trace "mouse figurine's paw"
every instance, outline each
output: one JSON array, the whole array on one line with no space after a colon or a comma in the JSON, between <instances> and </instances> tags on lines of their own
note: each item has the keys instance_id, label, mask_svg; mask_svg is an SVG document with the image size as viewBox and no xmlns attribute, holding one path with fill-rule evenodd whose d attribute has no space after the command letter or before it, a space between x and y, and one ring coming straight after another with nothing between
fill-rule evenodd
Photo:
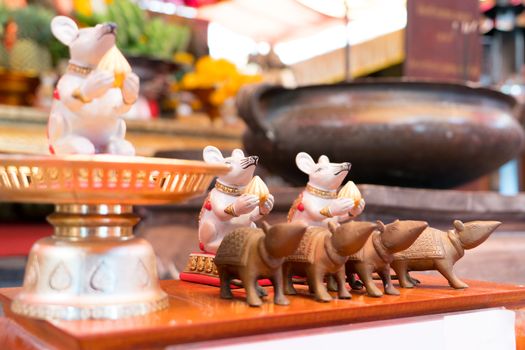
<instances>
[{"instance_id":1,"label":"mouse figurine's paw","mask_svg":"<svg viewBox=\"0 0 525 350\"><path fill-rule=\"evenodd\" d=\"M364 199L361 199L357 205L356 205L349 211L350 215L355 216L356 216L360 215L363 211L365 207L366 204Z\"/></svg>"},{"instance_id":2,"label":"mouse figurine's paw","mask_svg":"<svg viewBox=\"0 0 525 350\"><path fill-rule=\"evenodd\" d=\"M56 155L81 154L89 154L87 155L95 154L95 148L93 144L86 138L80 136L72 135L72 134L67 136L56 141L52 146Z\"/></svg>"},{"instance_id":3,"label":"mouse figurine's paw","mask_svg":"<svg viewBox=\"0 0 525 350\"><path fill-rule=\"evenodd\" d=\"M274 199L273 195L269 194L264 204L260 205L260 214L262 215L266 215L270 213L273 208L274 204Z\"/></svg>"},{"instance_id":4,"label":"mouse figurine's paw","mask_svg":"<svg viewBox=\"0 0 525 350\"><path fill-rule=\"evenodd\" d=\"M113 138L110 142L107 150L109 154L121 155L126 156L134 156L135 154L135 149L133 145L128 141L124 139L121 139Z\"/></svg>"},{"instance_id":5,"label":"mouse figurine's paw","mask_svg":"<svg viewBox=\"0 0 525 350\"><path fill-rule=\"evenodd\" d=\"M139 91L140 79L135 73L131 72L127 74L123 84L122 90L122 94L124 103L129 104L134 104L137 100L139 95Z\"/></svg>"},{"instance_id":6,"label":"mouse figurine's paw","mask_svg":"<svg viewBox=\"0 0 525 350\"><path fill-rule=\"evenodd\" d=\"M330 214L333 216L339 216L344 215L350 211L354 205L354 203L352 199L346 198L338 198L329 206Z\"/></svg>"},{"instance_id":7,"label":"mouse figurine's paw","mask_svg":"<svg viewBox=\"0 0 525 350\"><path fill-rule=\"evenodd\" d=\"M99 97L103 95L113 86L114 82L114 75L113 73L101 70L94 70L88 77L80 89L81 95L86 99L91 100Z\"/></svg>"},{"instance_id":8,"label":"mouse figurine's paw","mask_svg":"<svg viewBox=\"0 0 525 350\"><path fill-rule=\"evenodd\" d=\"M235 214L238 216L238 215L242 215L250 212L259 205L259 197L255 195L247 194L243 194L236 200L233 206Z\"/></svg>"}]
</instances>

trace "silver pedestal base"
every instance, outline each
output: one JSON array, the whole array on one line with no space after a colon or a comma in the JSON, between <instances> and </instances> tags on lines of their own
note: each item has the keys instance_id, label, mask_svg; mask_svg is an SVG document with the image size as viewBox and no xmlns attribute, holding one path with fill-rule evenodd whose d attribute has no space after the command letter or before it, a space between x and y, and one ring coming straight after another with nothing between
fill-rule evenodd
<instances>
[{"instance_id":1,"label":"silver pedestal base","mask_svg":"<svg viewBox=\"0 0 525 350\"><path fill-rule=\"evenodd\" d=\"M168 296L160 289L156 267L156 257L150 244L146 240L132 236L131 226L139 220L126 209L124 212L109 211L109 213L97 214L58 212L48 219L55 227L55 235L38 241L32 247L26 268L22 291L15 298L12 304L12 312L30 317L45 319L51 318L71 320L80 319L114 319L145 314L168 307ZM111 222L117 223L111 227Z\"/></svg>"}]
</instances>

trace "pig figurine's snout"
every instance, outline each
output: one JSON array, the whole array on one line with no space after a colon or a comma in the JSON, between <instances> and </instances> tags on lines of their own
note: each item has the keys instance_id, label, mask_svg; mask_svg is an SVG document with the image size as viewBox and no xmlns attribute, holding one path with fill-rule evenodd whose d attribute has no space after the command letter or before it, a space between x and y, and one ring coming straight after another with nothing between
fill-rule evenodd
<instances>
[{"instance_id":1,"label":"pig figurine's snout","mask_svg":"<svg viewBox=\"0 0 525 350\"><path fill-rule=\"evenodd\" d=\"M332 233L332 244L340 255L347 256L354 254L362 248L370 236L377 228L377 224L370 222L352 221L337 227L332 223L329 224L329 228Z\"/></svg>"},{"instance_id":2,"label":"pig figurine's snout","mask_svg":"<svg viewBox=\"0 0 525 350\"><path fill-rule=\"evenodd\" d=\"M457 220L454 223L455 228L462 246L465 249L472 249L478 246L488 239L488 238L502 223L498 221L474 221L463 224L461 221Z\"/></svg>"},{"instance_id":3,"label":"pig figurine's snout","mask_svg":"<svg viewBox=\"0 0 525 350\"><path fill-rule=\"evenodd\" d=\"M402 220L403 221L396 220L396 221L385 226L385 230L381 235L381 240L384 246L392 253L402 251L408 249L416 240L423 231L428 227L428 223L424 221Z\"/></svg>"}]
</instances>

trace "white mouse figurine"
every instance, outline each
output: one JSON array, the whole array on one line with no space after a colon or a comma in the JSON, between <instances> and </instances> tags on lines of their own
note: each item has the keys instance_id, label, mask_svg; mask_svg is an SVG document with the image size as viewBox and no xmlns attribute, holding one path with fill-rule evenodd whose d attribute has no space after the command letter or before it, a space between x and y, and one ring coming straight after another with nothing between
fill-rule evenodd
<instances>
[{"instance_id":1,"label":"white mouse figurine","mask_svg":"<svg viewBox=\"0 0 525 350\"><path fill-rule=\"evenodd\" d=\"M202 251L215 254L225 235L235 229L242 227L256 227L254 222L266 215L273 209L274 201L273 195L269 194L267 200L260 207L258 195L243 194L244 187L251 181L258 160L258 156L245 156L242 150L235 148L230 157L224 158L220 150L212 146L207 146L203 151L203 158L206 163L215 164L225 164L230 166L230 171L225 175L218 177L215 187L210 192L202 207L199 219L199 238Z\"/></svg>"},{"instance_id":2,"label":"white mouse figurine","mask_svg":"<svg viewBox=\"0 0 525 350\"><path fill-rule=\"evenodd\" d=\"M351 163L331 163L326 155L322 155L316 163L308 153L301 152L296 155L296 164L301 171L309 175L309 181L305 189L294 202L289 212L288 217L288 222L302 221L311 226L327 226L330 221L338 223L348 220L361 214L365 207L365 202L362 198L357 205L350 198L337 198L337 192L347 174L351 167Z\"/></svg>"},{"instance_id":3,"label":"white mouse figurine","mask_svg":"<svg viewBox=\"0 0 525 350\"><path fill-rule=\"evenodd\" d=\"M126 126L124 120L118 117L128 111L138 98L139 88L139 77L133 73L126 73L121 89L113 87L115 78L114 73L96 68L102 57L115 45L116 33L116 25L112 23L99 24L93 27L79 29L73 20L64 16L58 16L52 19L51 26L52 32L56 38L69 47L70 59L67 71L58 82L53 105L48 124L48 135L51 153L59 155L70 154L87 154L106 153L124 155L135 155L135 150L132 144L125 140Z\"/></svg>"}]
</instances>

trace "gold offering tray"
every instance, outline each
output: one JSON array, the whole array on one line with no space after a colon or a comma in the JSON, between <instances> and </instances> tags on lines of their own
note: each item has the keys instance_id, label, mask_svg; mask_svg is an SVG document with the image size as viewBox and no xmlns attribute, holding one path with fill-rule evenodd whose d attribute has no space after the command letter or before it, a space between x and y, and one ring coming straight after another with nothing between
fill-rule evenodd
<instances>
[{"instance_id":1,"label":"gold offering tray","mask_svg":"<svg viewBox=\"0 0 525 350\"><path fill-rule=\"evenodd\" d=\"M182 201L206 191L213 177L228 172L228 166L212 165L197 161L104 155L86 156L22 156L0 155L0 201L50 203L55 203L55 211L47 220L55 227L53 236L41 239L34 244L29 255L22 289L14 299L10 309L17 314L42 319L116 319L155 312L168 306L167 295L160 289L156 267L156 258L151 246L146 240L134 236L132 228L140 219L132 210L132 204L162 204Z\"/></svg>"},{"instance_id":2,"label":"gold offering tray","mask_svg":"<svg viewBox=\"0 0 525 350\"><path fill-rule=\"evenodd\" d=\"M66 204L80 203L85 204L163 204L182 201L204 192L214 177L227 171L226 166L212 165L196 161L156 158L103 155L86 156L76 155L59 157L49 156L22 156L0 155L0 201Z\"/></svg>"}]
</instances>

